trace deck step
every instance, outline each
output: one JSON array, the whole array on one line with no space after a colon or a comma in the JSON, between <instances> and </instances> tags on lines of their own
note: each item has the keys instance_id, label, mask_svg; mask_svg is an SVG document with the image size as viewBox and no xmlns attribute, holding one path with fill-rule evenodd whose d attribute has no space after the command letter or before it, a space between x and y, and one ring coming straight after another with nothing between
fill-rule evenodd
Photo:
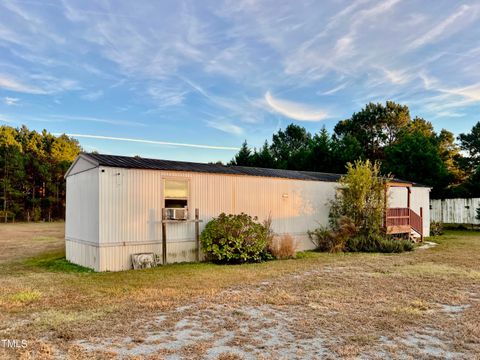
<instances>
[{"instance_id":1,"label":"deck step","mask_svg":"<svg viewBox=\"0 0 480 360\"><path fill-rule=\"evenodd\" d=\"M421 242L421 235L416 232L417 231L411 230L409 234L409 239L414 242L417 243L417 242Z\"/></svg>"}]
</instances>

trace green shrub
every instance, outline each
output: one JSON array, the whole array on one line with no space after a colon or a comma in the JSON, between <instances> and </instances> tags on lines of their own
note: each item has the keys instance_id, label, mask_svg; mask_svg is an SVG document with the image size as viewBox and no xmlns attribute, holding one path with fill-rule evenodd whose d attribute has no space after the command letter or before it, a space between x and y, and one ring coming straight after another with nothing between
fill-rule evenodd
<instances>
[{"instance_id":1,"label":"green shrub","mask_svg":"<svg viewBox=\"0 0 480 360\"><path fill-rule=\"evenodd\" d=\"M328 227L324 226L321 226L311 231L308 231L308 235L310 239L314 245L316 250L324 252L329 252L333 245L332 231Z\"/></svg>"},{"instance_id":2,"label":"green shrub","mask_svg":"<svg viewBox=\"0 0 480 360\"><path fill-rule=\"evenodd\" d=\"M338 226L339 220L343 217L350 218L357 229L357 233L367 236L376 236L382 233L383 229L382 225L383 221L386 201L385 196L385 183L390 180L390 176L382 176L380 172L380 164L376 162L358 160L353 163L347 163L347 173L340 178L334 199L330 203L330 210L329 215L330 221L330 225L334 230Z\"/></svg>"},{"instance_id":3,"label":"green shrub","mask_svg":"<svg viewBox=\"0 0 480 360\"><path fill-rule=\"evenodd\" d=\"M386 238L388 239L382 239L379 243L379 245L378 252L387 253L399 253L413 250L414 246L414 245L411 240L397 239L390 239Z\"/></svg>"},{"instance_id":4,"label":"green shrub","mask_svg":"<svg viewBox=\"0 0 480 360\"><path fill-rule=\"evenodd\" d=\"M432 221L431 221L430 225L431 235L434 236L438 236L442 235L444 231L442 222Z\"/></svg>"},{"instance_id":5,"label":"green shrub","mask_svg":"<svg viewBox=\"0 0 480 360\"><path fill-rule=\"evenodd\" d=\"M271 230L264 225L257 222L257 219L243 213L238 215L227 215L223 212L219 217L211 220L202 232L200 237L203 250L209 259L216 262L225 263L233 263L256 262L272 258L267 249L271 235Z\"/></svg>"},{"instance_id":6,"label":"green shrub","mask_svg":"<svg viewBox=\"0 0 480 360\"><path fill-rule=\"evenodd\" d=\"M354 252L370 252L393 253L398 253L406 251L412 251L414 246L412 242L408 240L399 239L387 238L380 236L372 236L368 237L363 235L352 237L347 240L346 247L349 251Z\"/></svg>"},{"instance_id":7,"label":"green shrub","mask_svg":"<svg viewBox=\"0 0 480 360\"><path fill-rule=\"evenodd\" d=\"M315 245L317 250L333 252L345 251L358 252L378 252L393 253L413 250L413 245L410 241L387 238L382 225L386 202L385 193L385 185L389 180L391 176L380 176L380 163L372 163L368 160L364 161L359 160L352 164L347 164L347 174L341 177L335 198L330 203L330 211L329 216L330 228L320 227L308 233L311 240Z\"/></svg>"},{"instance_id":8,"label":"green shrub","mask_svg":"<svg viewBox=\"0 0 480 360\"><path fill-rule=\"evenodd\" d=\"M312 231L308 232L310 239L319 251L336 252L341 252L346 250L346 244L349 238L350 238L356 234L358 230L352 220L348 217L342 216L337 221L334 229L330 230L326 227L320 227Z\"/></svg>"}]
</instances>

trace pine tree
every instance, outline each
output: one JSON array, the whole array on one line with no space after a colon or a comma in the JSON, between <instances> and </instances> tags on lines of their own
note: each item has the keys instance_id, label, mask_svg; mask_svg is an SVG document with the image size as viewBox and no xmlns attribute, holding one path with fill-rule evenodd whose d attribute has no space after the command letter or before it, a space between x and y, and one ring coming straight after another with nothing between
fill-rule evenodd
<instances>
[{"instance_id":1,"label":"pine tree","mask_svg":"<svg viewBox=\"0 0 480 360\"><path fill-rule=\"evenodd\" d=\"M245 140L242 145L239 151L235 156L233 160L230 163L230 165L243 166L250 166L251 164L251 159L252 151L248 146L247 141Z\"/></svg>"}]
</instances>

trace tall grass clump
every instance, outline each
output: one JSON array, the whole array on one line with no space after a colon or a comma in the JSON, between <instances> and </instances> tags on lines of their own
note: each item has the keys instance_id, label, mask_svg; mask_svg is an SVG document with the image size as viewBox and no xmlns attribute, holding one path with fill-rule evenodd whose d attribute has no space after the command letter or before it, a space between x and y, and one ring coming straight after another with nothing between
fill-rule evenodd
<instances>
[{"instance_id":1,"label":"tall grass clump","mask_svg":"<svg viewBox=\"0 0 480 360\"><path fill-rule=\"evenodd\" d=\"M285 234L280 236L273 239L268 248L271 255L276 259L290 259L296 257L296 252L297 246L296 242L293 237L289 234Z\"/></svg>"}]
</instances>

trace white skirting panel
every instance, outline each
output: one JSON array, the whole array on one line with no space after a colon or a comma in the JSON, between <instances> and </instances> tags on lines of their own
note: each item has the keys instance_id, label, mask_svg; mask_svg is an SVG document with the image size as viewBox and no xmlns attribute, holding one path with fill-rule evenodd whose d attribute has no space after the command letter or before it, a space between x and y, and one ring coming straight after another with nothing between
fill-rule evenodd
<instances>
[{"instance_id":1,"label":"white skirting panel","mask_svg":"<svg viewBox=\"0 0 480 360\"><path fill-rule=\"evenodd\" d=\"M314 245L307 234L303 235L298 235L294 236L294 238L296 242L296 250L299 251L313 250L315 247Z\"/></svg>"},{"instance_id":2,"label":"white skirting panel","mask_svg":"<svg viewBox=\"0 0 480 360\"><path fill-rule=\"evenodd\" d=\"M153 244L133 245L103 246L99 248L99 255L101 260L99 270L97 271L119 271L132 269L131 255L138 253L154 253L161 257L162 251L162 244L161 242ZM194 262L196 259L196 253L195 240L190 241L172 242L167 242L167 263ZM314 247L307 234L297 234L292 237L294 237L297 251L301 251L313 249ZM203 259L203 255L201 255L201 260Z\"/></svg>"},{"instance_id":3,"label":"white skirting panel","mask_svg":"<svg viewBox=\"0 0 480 360\"><path fill-rule=\"evenodd\" d=\"M66 239L66 256L67 260L85 267L91 268L96 271L119 271L132 269L131 255L139 253L156 253L161 259L162 251L162 242L146 244L122 244L97 247L81 241L76 240ZM196 261L196 253L195 240L190 241L172 242L167 242L167 263L192 262ZM307 234L294 234L293 237L295 241L297 251L309 250L315 248L314 247ZM201 253L201 260L204 258Z\"/></svg>"},{"instance_id":4,"label":"white skirting panel","mask_svg":"<svg viewBox=\"0 0 480 360\"><path fill-rule=\"evenodd\" d=\"M196 261L196 245L194 240L190 241L178 242L171 242L167 243L167 263L187 262L191 262Z\"/></svg>"},{"instance_id":5,"label":"white skirting panel","mask_svg":"<svg viewBox=\"0 0 480 360\"><path fill-rule=\"evenodd\" d=\"M66 259L71 262L94 270L98 272L100 268L99 263L99 251L98 247L91 245L87 243L75 240L70 239L66 239Z\"/></svg>"},{"instance_id":6,"label":"white skirting panel","mask_svg":"<svg viewBox=\"0 0 480 360\"><path fill-rule=\"evenodd\" d=\"M162 251L162 246L161 241L157 243L137 245L131 244L113 246L103 246L99 248L99 254L101 259L99 271L116 271L132 269L131 255L139 253L156 253L161 259ZM185 241L181 242L171 242L167 243L167 263L190 262L195 261L195 255L196 253L194 241Z\"/></svg>"}]
</instances>

